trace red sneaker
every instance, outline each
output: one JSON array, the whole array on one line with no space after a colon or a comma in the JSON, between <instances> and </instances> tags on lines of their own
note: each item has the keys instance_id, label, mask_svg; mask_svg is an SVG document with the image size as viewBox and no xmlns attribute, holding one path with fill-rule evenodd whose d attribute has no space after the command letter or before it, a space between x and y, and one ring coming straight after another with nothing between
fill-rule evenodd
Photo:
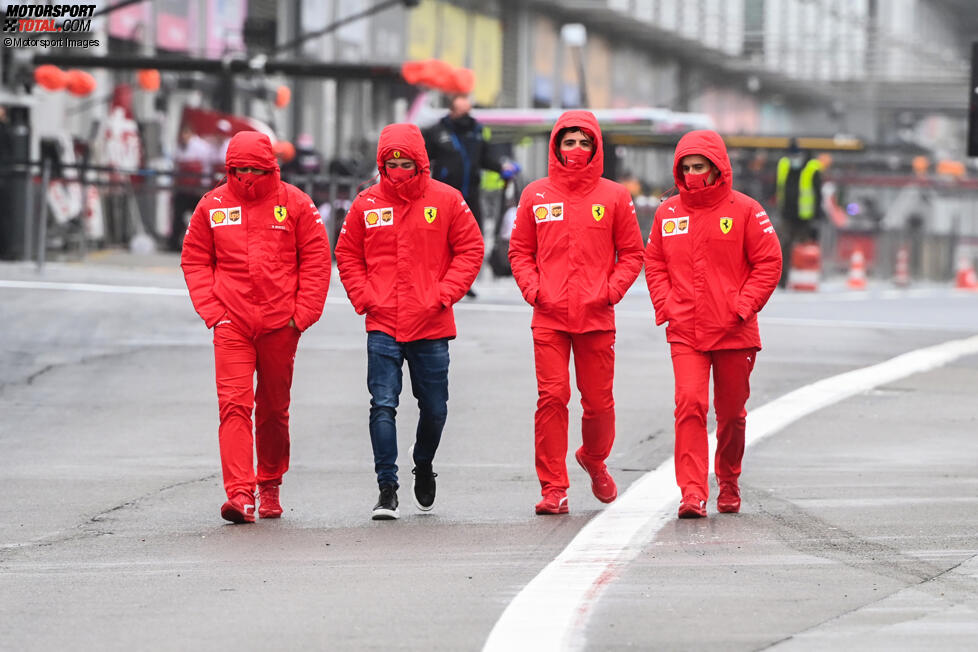
<instances>
[{"instance_id":1,"label":"red sneaker","mask_svg":"<svg viewBox=\"0 0 978 652\"><path fill-rule=\"evenodd\" d=\"M679 518L699 518L707 516L705 501L695 495L691 495L683 498L679 506L678 515Z\"/></svg>"},{"instance_id":2,"label":"red sneaker","mask_svg":"<svg viewBox=\"0 0 978 652\"><path fill-rule=\"evenodd\" d=\"M223 504L221 511L222 518L231 522L239 524L255 522L255 513L254 496L247 493L241 492L236 494Z\"/></svg>"},{"instance_id":3,"label":"red sneaker","mask_svg":"<svg viewBox=\"0 0 978 652\"><path fill-rule=\"evenodd\" d=\"M259 484L258 488L259 494L259 504L258 515L262 518L279 518L284 513L279 501L279 484L270 482Z\"/></svg>"},{"instance_id":4,"label":"red sneaker","mask_svg":"<svg viewBox=\"0 0 978 652\"><path fill-rule=\"evenodd\" d=\"M553 514L565 514L569 512L567 494L561 490L550 490L535 507L536 514L540 515Z\"/></svg>"},{"instance_id":5,"label":"red sneaker","mask_svg":"<svg viewBox=\"0 0 978 652\"><path fill-rule=\"evenodd\" d=\"M580 466L588 473L591 478L591 488L594 495L599 501L606 503L611 503L616 499L618 494L616 485L613 479L608 472L606 465L601 464L599 468L589 468L585 463L583 456L583 446L575 452L575 458Z\"/></svg>"},{"instance_id":6,"label":"red sneaker","mask_svg":"<svg viewBox=\"0 0 978 652\"><path fill-rule=\"evenodd\" d=\"M737 481L720 483L717 501L717 511L723 513L737 513L740 511L741 501L739 489Z\"/></svg>"}]
</instances>

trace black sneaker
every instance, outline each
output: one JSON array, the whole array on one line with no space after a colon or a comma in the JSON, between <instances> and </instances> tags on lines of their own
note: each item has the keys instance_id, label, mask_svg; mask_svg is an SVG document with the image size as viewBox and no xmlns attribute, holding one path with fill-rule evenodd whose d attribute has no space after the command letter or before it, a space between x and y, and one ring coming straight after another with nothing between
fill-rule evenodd
<instances>
[{"instance_id":1,"label":"black sneaker","mask_svg":"<svg viewBox=\"0 0 978 652\"><path fill-rule=\"evenodd\" d=\"M412 485L414 502L418 509L422 511L429 511L433 508L436 492L436 485L435 478L437 474L433 472L431 463L417 463L413 471L413 481Z\"/></svg>"},{"instance_id":2,"label":"black sneaker","mask_svg":"<svg viewBox=\"0 0 978 652\"><path fill-rule=\"evenodd\" d=\"M380 486L380 492L378 500L373 509L372 520L393 520L399 518L398 501L395 485L384 484Z\"/></svg>"}]
</instances>

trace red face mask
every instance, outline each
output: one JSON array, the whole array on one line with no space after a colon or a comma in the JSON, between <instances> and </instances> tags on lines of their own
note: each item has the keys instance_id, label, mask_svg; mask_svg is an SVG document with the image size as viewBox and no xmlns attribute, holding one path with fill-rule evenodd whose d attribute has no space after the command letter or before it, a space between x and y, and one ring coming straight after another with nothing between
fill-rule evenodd
<instances>
[{"instance_id":1,"label":"red face mask","mask_svg":"<svg viewBox=\"0 0 978 652\"><path fill-rule=\"evenodd\" d=\"M387 168L386 172L389 179L393 184L397 185L406 181L414 177L417 171L416 169L407 169L399 167L394 168Z\"/></svg>"},{"instance_id":2,"label":"red face mask","mask_svg":"<svg viewBox=\"0 0 978 652\"><path fill-rule=\"evenodd\" d=\"M567 169L575 171L584 169L590 161L591 156L591 152L578 148L561 152L564 164Z\"/></svg>"},{"instance_id":3,"label":"red face mask","mask_svg":"<svg viewBox=\"0 0 978 652\"><path fill-rule=\"evenodd\" d=\"M242 174L232 171L228 176L228 180L232 190L237 196L247 200L256 200L264 197L273 191L277 185L277 180L274 174L269 173L262 175L248 173Z\"/></svg>"},{"instance_id":4,"label":"red face mask","mask_svg":"<svg viewBox=\"0 0 978 652\"><path fill-rule=\"evenodd\" d=\"M712 170L700 174L686 173L684 177L687 188L691 189L695 189L707 187L709 185L708 180Z\"/></svg>"}]
</instances>

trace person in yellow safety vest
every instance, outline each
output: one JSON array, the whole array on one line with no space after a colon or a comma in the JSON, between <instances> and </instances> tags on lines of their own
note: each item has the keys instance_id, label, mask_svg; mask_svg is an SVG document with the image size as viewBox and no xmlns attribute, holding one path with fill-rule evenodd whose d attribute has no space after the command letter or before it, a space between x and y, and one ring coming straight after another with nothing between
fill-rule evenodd
<instances>
[{"instance_id":1,"label":"person in yellow safety vest","mask_svg":"<svg viewBox=\"0 0 978 652\"><path fill-rule=\"evenodd\" d=\"M821 165L808 151L800 148L796 139L792 138L787 153L778 161L776 183L778 212L781 220L781 227L778 231L781 240L782 258L786 263L783 267L779 286L784 288L787 282L792 249L797 243L818 241L818 228L823 216L821 197L822 180Z\"/></svg>"}]
</instances>

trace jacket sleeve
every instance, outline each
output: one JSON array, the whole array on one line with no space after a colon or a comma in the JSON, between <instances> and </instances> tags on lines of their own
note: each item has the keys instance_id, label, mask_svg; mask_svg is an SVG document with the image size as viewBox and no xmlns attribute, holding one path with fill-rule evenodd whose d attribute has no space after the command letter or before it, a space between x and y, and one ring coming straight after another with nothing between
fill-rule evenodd
<instances>
[{"instance_id":1,"label":"jacket sleeve","mask_svg":"<svg viewBox=\"0 0 978 652\"><path fill-rule=\"evenodd\" d=\"M329 286L332 265L328 237L320 215L311 199L303 193L299 193L295 203L299 203L296 239L298 259L298 288L296 297L294 319L298 331L304 331L318 320L322 314Z\"/></svg>"},{"instance_id":2,"label":"jacket sleeve","mask_svg":"<svg viewBox=\"0 0 978 652\"><path fill-rule=\"evenodd\" d=\"M212 229L209 224L208 214L203 199L197 206L191 218L184 241L181 257L181 266L194 308L209 328L213 327L228 311L214 292L216 259Z\"/></svg>"},{"instance_id":3,"label":"jacket sleeve","mask_svg":"<svg viewBox=\"0 0 978 652\"><path fill-rule=\"evenodd\" d=\"M640 272L643 264L643 249L641 235L633 202L626 189L622 188L617 199L614 216L613 231L617 260L609 280L609 301L613 304L618 303L632 285Z\"/></svg>"},{"instance_id":4,"label":"jacket sleeve","mask_svg":"<svg viewBox=\"0 0 978 652\"><path fill-rule=\"evenodd\" d=\"M777 236L765 211L755 200L749 204L750 212L746 220L747 224L744 247L750 269L747 279L743 285L737 299L736 310L741 319L746 319L761 310L777 286L782 270L782 258L780 246Z\"/></svg>"},{"instance_id":5,"label":"jacket sleeve","mask_svg":"<svg viewBox=\"0 0 978 652\"><path fill-rule=\"evenodd\" d=\"M481 148L479 165L482 169L486 169L494 171L498 173L502 171L502 160L497 151L489 139L485 138L485 127L478 123L476 127L478 130L477 137Z\"/></svg>"},{"instance_id":6,"label":"jacket sleeve","mask_svg":"<svg viewBox=\"0 0 978 652\"><path fill-rule=\"evenodd\" d=\"M514 278L525 300L531 305L535 305L540 283L539 271L536 260L537 244L536 224L532 214L532 200L528 190L533 186L528 186L522 193L517 209L517 214L511 236L508 255Z\"/></svg>"},{"instance_id":7,"label":"jacket sleeve","mask_svg":"<svg viewBox=\"0 0 978 652\"><path fill-rule=\"evenodd\" d=\"M440 299L443 306L448 307L460 300L468 290L478 275L484 261L484 241L478 225L470 209L459 192L448 200L457 202L452 211L452 219L449 227L448 242L452 255L450 264L440 283Z\"/></svg>"},{"instance_id":8,"label":"jacket sleeve","mask_svg":"<svg viewBox=\"0 0 978 652\"><path fill-rule=\"evenodd\" d=\"M660 325L669 319L666 308L672 289L672 285L662 246L661 224L663 205L660 204L654 217L649 239L645 249L644 256L645 274L648 288L655 313L655 325Z\"/></svg>"},{"instance_id":9,"label":"jacket sleeve","mask_svg":"<svg viewBox=\"0 0 978 652\"><path fill-rule=\"evenodd\" d=\"M364 240L365 228L362 217L361 201L358 197L350 207L340 232L335 250L339 275L348 297L357 314L364 314L369 306L367 294L367 269L364 248Z\"/></svg>"},{"instance_id":10,"label":"jacket sleeve","mask_svg":"<svg viewBox=\"0 0 978 652\"><path fill-rule=\"evenodd\" d=\"M439 154L438 139L438 125L436 124L424 130L422 133L425 144L426 152L429 160L429 164L433 172Z\"/></svg>"}]
</instances>

